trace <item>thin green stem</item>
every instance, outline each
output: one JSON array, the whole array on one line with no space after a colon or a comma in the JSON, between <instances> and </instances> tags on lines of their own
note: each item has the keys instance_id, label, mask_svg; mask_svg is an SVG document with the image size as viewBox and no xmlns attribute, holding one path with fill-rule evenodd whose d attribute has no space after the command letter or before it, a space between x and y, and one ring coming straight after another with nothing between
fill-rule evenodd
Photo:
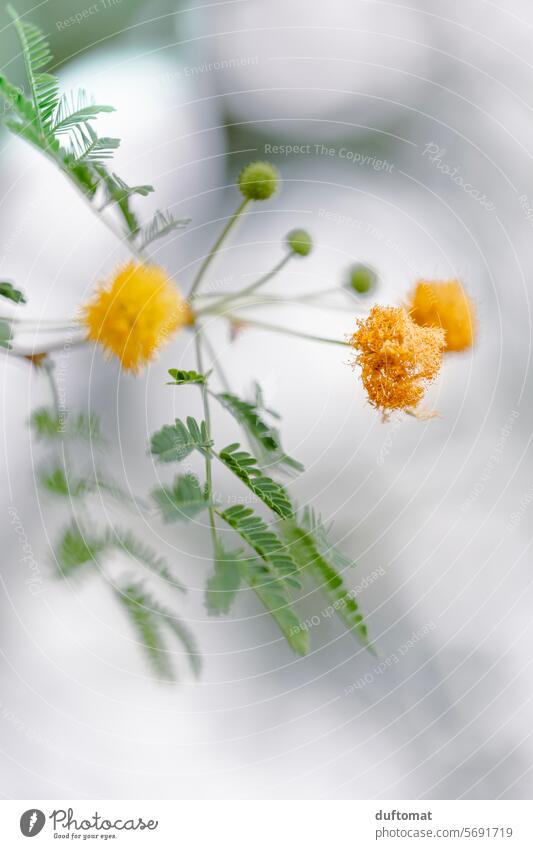
<instances>
[{"instance_id":1,"label":"thin green stem","mask_svg":"<svg viewBox=\"0 0 533 849\"><path fill-rule=\"evenodd\" d=\"M213 491L212 482L212 469L211 456L208 451L205 456L206 490L207 498L210 503L208 510L211 534L215 557L218 549L218 540L217 536L214 509L211 503ZM201 387L204 413L204 418L209 439L211 439L211 420L207 387L204 382ZM200 329L198 327L195 337L195 344L198 372L203 373L203 364L202 341Z\"/></svg>"},{"instance_id":2,"label":"thin green stem","mask_svg":"<svg viewBox=\"0 0 533 849\"><path fill-rule=\"evenodd\" d=\"M222 244L245 209L249 202L249 198L244 198L235 212L231 215L216 241L202 263L193 281L189 295L189 300L193 299L198 288L206 272L216 255Z\"/></svg>"},{"instance_id":3,"label":"thin green stem","mask_svg":"<svg viewBox=\"0 0 533 849\"><path fill-rule=\"evenodd\" d=\"M205 308L205 312L221 312L226 305L251 294L275 277L295 254L291 251L280 260L270 271L263 275L251 284L238 292L234 293L230 293L224 296L209 307ZM203 310L199 310L196 315L202 315Z\"/></svg>"},{"instance_id":4,"label":"thin green stem","mask_svg":"<svg viewBox=\"0 0 533 849\"><path fill-rule=\"evenodd\" d=\"M291 336L327 344L339 345L345 347L349 346L348 342L342 340L319 336L298 331L272 324L246 318L241 318L231 314L227 314L223 317L230 321L234 321L243 325Z\"/></svg>"},{"instance_id":5,"label":"thin green stem","mask_svg":"<svg viewBox=\"0 0 533 849\"><path fill-rule=\"evenodd\" d=\"M226 392L231 392L230 385L224 370L210 342L208 337L204 333L203 342L207 350L212 361L213 366L216 370L223 386Z\"/></svg>"},{"instance_id":6,"label":"thin green stem","mask_svg":"<svg viewBox=\"0 0 533 849\"><path fill-rule=\"evenodd\" d=\"M47 331L79 330L80 326L75 323L72 319L54 319L22 318L0 315L0 320L4 320L16 325L22 329L27 328L38 328Z\"/></svg>"}]
</instances>

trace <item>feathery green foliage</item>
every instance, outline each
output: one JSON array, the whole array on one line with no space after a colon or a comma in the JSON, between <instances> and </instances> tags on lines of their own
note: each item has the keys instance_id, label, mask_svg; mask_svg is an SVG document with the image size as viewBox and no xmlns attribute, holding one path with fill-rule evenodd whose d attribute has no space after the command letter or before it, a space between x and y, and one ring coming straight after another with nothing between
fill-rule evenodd
<instances>
[{"instance_id":1,"label":"feathery green foliage","mask_svg":"<svg viewBox=\"0 0 533 849\"><path fill-rule=\"evenodd\" d=\"M52 128L54 135L58 135L75 132L80 127L84 128L101 113L110 113L115 111L114 107L107 105L99 105L92 103L84 88L74 92L70 92L62 95L53 117Z\"/></svg>"},{"instance_id":2,"label":"feathery green foliage","mask_svg":"<svg viewBox=\"0 0 533 849\"><path fill-rule=\"evenodd\" d=\"M168 211L157 210L151 220L139 230L138 237L138 244L139 250L144 250L152 243L168 235L178 229L182 229L189 223L190 219L177 219Z\"/></svg>"},{"instance_id":3,"label":"feathery green foliage","mask_svg":"<svg viewBox=\"0 0 533 849\"><path fill-rule=\"evenodd\" d=\"M153 434L151 440L151 452L159 461L164 463L182 461L196 449L205 455L210 452L213 443L208 434L206 425L203 420L199 425L193 417L187 417L186 424L177 418L175 424L165 426L159 431Z\"/></svg>"},{"instance_id":4,"label":"feathery green foliage","mask_svg":"<svg viewBox=\"0 0 533 849\"><path fill-rule=\"evenodd\" d=\"M117 597L125 610L139 638L155 674L165 680L172 681L176 679L172 662L172 654L167 648L161 633L165 628L179 640L188 656L191 667L196 676L200 673L201 666L200 657L193 637L182 621L177 619L154 600L141 584L131 582L116 591Z\"/></svg>"},{"instance_id":5,"label":"feathery green foliage","mask_svg":"<svg viewBox=\"0 0 533 849\"><path fill-rule=\"evenodd\" d=\"M160 511L163 521L168 523L180 520L190 520L199 513L207 509L210 503L201 487L197 477L191 473L177 476L174 481L172 487L163 486L152 491L152 496Z\"/></svg>"},{"instance_id":6,"label":"feathery green foliage","mask_svg":"<svg viewBox=\"0 0 533 849\"><path fill-rule=\"evenodd\" d=\"M273 577L272 571L263 564L256 562L250 565L248 573L248 580L251 586L280 629L291 648L300 655L304 655L308 653L310 645L309 640L309 635L292 606L291 600L284 585L280 580Z\"/></svg>"},{"instance_id":7,"label":"feathery green foliage","mask_svg":"<svg viewBox=\"0 0 533 849\"><path fill-rule=\"evenodd\" d=\"M243 575L248 572L248 561L244 559L242 549L227 550L222 542L218 542L214 560L214 571L207 581L206 596L206 606L210 615L216 615L228 613L240 587Z\"/></svg>"},{"instance_id":8,"label":"feathery green foliage","mask_svg":"<svg viewBox=\"0 0 533 849\"><path fill-rule=\"evenodd\" d=\"M84 439L97 443L102 441L99 419L93 415L80 414L76 415L59 415L53 408L42 407L33 411L30 418L30 424L34 433L37 438L52 440L68 438L74 438Z\"/></svg>"},{"instance_id":9,"label":"feathery green foliage","mask_svg":"<svg viewBox=\"0 0 533 849\"><path fill-rule=\"evenodd\" d=\"M231 393L227 392L216 394L216 398L244 429L249 440L258 456L259 464L270 467L279 466L302 472L303 466L297 461L285 454L282 448L278 431L273 427L268 425L260 415L261 408L257 404L263 399L258 386L256 404L243 400ZM272 411L264 411L269 412L272 416Z\"/></svg>"},{"instance_id":10,"label":"feathery green foliage","mask_svg":"<svg viewBox=\"0 0 533 849\"><path fill-rule=\"evenodd\" d=\"M182 583L175 578L171 573L168 567L166 560L158 555L152 548L143 541L139 540L130 530L122 530L117 528L112 531L108 530L105 537L108 548L113 548L126 554L137 563L145 566L153 572L159 578L181 592L185 592L185 588Z\"/></svg>"},{"instance_id":11,"label":"feathery green foliage","mask_svg":"<svg viewBox=\"0 0 533 849\"><path fill-rule=\"evenodd\" d=\"M333 607L347 628L355 633L364 645L368 647L368 631L353 594L348 591L341 576L319 551L315 540L312 534L300 527L293 520L282 523L282 534L287 543L287 549L301 571L312 575L318 584L330 600Z\"/></svg>"},{"instance_id":12,"label":"feathery green foliage","mask_svg":"<svg viewBox=\"0 0 533 849\"><path fill-rule=\"evenodd\" d=\"M57 466L53 468L40 470L39 479L39 483L45 490L53 494L65 497L78 497L87 495L94 487L94 483L83 478L67 477L64 467Z\"/></svg>"},{"instance_id":13,"label":"feathery green foliage","mask_svg":"<svg viewBox=\"0 0 533 849\"><path fill-rule=\"evenodd\" d=\"M219 459L260 499L273 511L282 518L287 518L293 515L294 511L289 498L284 488L270 477L263 475L257 465L256 459L245 451L240 450L240 445L236 443L228 446L220 452Z\"/></svg>"},{"instance_id":14,"label":"feathery green foliage","mask_svg":"<svg viewBox=\"0 0 533 849\"><path fill-rule=\"evenodd\" d=\"M52 58L47 40L41 30L33 24L22 20L11 5L6 8L12 19L20 41L34 108L34 119L38 133L43 142L51 136L52 117L59 103L58 79L42 70L51 63Z\"/></svg>"},{"instance_id":15,"label":"feathery green foliage","mask_svg":"<svg viewBox=\"0 0 533 849\"><path fill-rule=\"evenodd\" d=\"M60 95L57 77L44 70L53 60L45 34L36 25L24 21L10 5L8 9L20 41L31 97L27 98L22 90L13 85L6 77L0 75L0 95L11 111L11 116L4 122L11 131L33 145L55 162L64 174L91 201L102 198L97 211L101 211L111 203L116 205L125 228L125 235L133 241L138 240L137 251L141 251L152 242L185 225L188 221L175 219L170 213L158 211L146 225L141 225L130 204L133 195L145 196L154 190L147 184L132 187L114 173L108 172L107 165L120 143L119 138L99 137L92 124L101 114L115 111L112 106L92 103L84 89Z\"/></svg>"},{"instance_id":16,"label":"feathery green foliage","mask_svg":"<svg viewBox=\"0 0 533 849\"><path fill-rule=\"evenodd\" d=\"M83 527L76 521L72 521L63 534L59 544L56 548L56 564L61 574L68 577L74 574L82 567L94 564L99 565L98 558L108 547L108 541L106 535L99 535L94 532Z\"/></svg>"},{"instance_id":17,"label":"feathery green foliage","mask_svg":"<svg viewBox=\"0 0 533 849\"><path fill-rule=\"evenodd\" d=\"M333 523L331 522L327 528L321 518L312 507L305 507L302 513L300 525L303 529L309 531L313 537L319 551L337 570L343 571L356 565L354 561L350 559L331 542L330 535Z\"/></svg>"},{"instance_id":18,"label":"feathery green foliage","mask_svg":"<svg viewBox=\"0 0 533 849\"><path fill-rule=\"evenodd\" d=\"M242 505L235 505L222 512L217 511L218 515L237 532L244 541L267 563L273 568L277 576L287 584L293 587L301 587L300 581L297 576L298 568L288 551L287 547L269 527L264 520L251 509Z\"/></svg>"},{"instance_id":19,"label":"feathery green foliage","mask_svg":"<svg viewBox=\"0 0 533 849\"><path fill-rule=\"evenodd\" d=\"M143 588L139 584L129 583L116 592L116 596L123 607L139 639L148 660L156 676L169 681L174 681L174 673L169 653L161 633L162 629L162 622L155 608L155 604Z\"/></svg>"}]
</instances>

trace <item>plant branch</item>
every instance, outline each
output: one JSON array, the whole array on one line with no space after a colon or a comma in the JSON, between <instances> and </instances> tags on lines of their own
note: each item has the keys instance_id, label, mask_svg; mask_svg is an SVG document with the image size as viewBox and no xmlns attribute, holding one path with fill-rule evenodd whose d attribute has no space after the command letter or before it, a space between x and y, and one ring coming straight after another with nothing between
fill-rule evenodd
<instances>
[{"instance_id":1,"label":"plant branch","mask_svg":"<svg viewBox=\"0 0 533 849\"><path fill-rule=\"evenodd\" d=\"M251 294L275 277L293 256L293 252L289 252L268 272L251 284L238 292L227 294L221 298L209 307L205 308L205 312L210 312L214 311L219 313L228 304L243 297ZM201 310L196 314L201 315L204 310Z\"/></svg>"},{"instance_id":2,"label":"plant branch","mask_svg":"<svg viewBox=\"0 0 533 849\"><path fill-rule=\"evenodd\" d=\"M243 325L304 339L311 341L316 341L327 344L339 345L345 347L350 346L347 341L314 335L268 323L246 318L242 318L232 314L227 314L223 317L232 322Z\"/></svg>"},{"instance_id":3,"label":"plant branch","mask_svg":"<svg viewBox=\"0 0 533 849\"><path fill-rule=\"evenodd\" d=\"M221 246L233 227L236 223L241 215L244 211L249 202L249 198L244 198L235 212L231 215L216 241L211 249L204 259L193 281L189 295L189 300L193 299L198 288L206 272Z\"/></svg>"},{"instance_id":4,"label":"plant branch","mask_svg":"<svg viewBox=\"0 0 533 849\"><path fill-rule=\"evenodd\" d=\"M218 546L218 540L217 536L214 509L211 502L213 489L212 484L212 466L210 453L206 451L205 460L206 484L206 496L209 503L208 511L210 524L211 534L214 550L214 556L217 556ZM204 415L208 438L211 439L211 421L208 394L205 382L201 387ZM204 373L203 364L202 343L201 332L198 327L195 337L195 341L197 364L199 373Z\"/></svg>"}]
</instances>

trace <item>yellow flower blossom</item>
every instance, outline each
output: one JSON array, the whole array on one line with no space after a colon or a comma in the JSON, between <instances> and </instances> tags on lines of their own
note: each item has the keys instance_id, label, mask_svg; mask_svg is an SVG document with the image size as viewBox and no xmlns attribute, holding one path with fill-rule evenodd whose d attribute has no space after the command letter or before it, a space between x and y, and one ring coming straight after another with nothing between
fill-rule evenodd
<instances>
[{"instance_id":1,"label":"yellow flower blossom","mask_svg":"<svg viewBox=\"0 0 533 849\"><path fill-rule=\"evenodd\" d=\"M426 327L440 327L446 332L446 351L462 351L471 347L474 341L476 326L475 307L459 280L439 281L429 281L421 280L417 284L415 289L411 296L409 307L411 317L418 325Z\"/></svg>"},{"instance_id":2,"label":"yellow flower blossom","mask_svg":"<svg viewBox=\"0 0 533 849\"><path fill-rule=\"evenodd\" d=\"M442 329L420 327L413 322L405 308L375 306L365 320L358 320L358 329L349 342L357 352L356 362L361 368L362 381L370 403L385 414L393 410L412 410L419 404L427 386L435 377L440 369L445 342Z\"/></svg>"},{"instance_id":3,"label":"yellow flower blossom","mask_svg":"<svg viewBox=\"0 0 533 849\"><path fill-rule=\"evenodd\" d=\"M130 262L117 270L109 284L101 286L95 295L81 310L81 320L87 329L89 339L99 344L111 355L118 357L124 369L137 373L142 366L153 359L159 349L176 330L193 322L192 312L162 268L156 266Z\"/></svg>"}]
</instances>

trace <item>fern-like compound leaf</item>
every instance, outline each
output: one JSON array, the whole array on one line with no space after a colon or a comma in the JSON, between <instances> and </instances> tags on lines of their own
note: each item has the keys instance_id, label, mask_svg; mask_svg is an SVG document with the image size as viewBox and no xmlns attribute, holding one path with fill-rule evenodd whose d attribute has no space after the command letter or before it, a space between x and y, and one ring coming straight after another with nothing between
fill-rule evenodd
<instances>
[{"instance_id":1,"label":"fern-like compound leaf","mask_svg":"<svg viewBox=\"0 0 533 849\"><path fill-rule=\"evenodd\" d=\"M116 529L112 532L108 530L106 538L108 547L122 551L139 564L145 565L149 569L162 580L181 592L186 592L185 588L182 583L175 578L170 571L166 560L158 555L152 548L143 541L140 540L129 530Z\"/></svg>"},{"instance_id":2,"label":"fern-like compound leaf","mask_svg":"<svg viewBox=\"0 0 533 849\"><path fill-rule=\"evenodd\" d=\"M178 229L182 229L188 224L190 219L177 219L168 211L157 210L150 222L139 230L138 235L138 248L142 251L155 241L160 239L168 235Z\"/></svg>"},{"instance_id":3,"label":"fern-like compound leaf","mask_svg":"<svg viewBox=\"0 0 533 849\"><path fill-rule=\"evenodd\" d=\"M56 413L52 408L42 407L33 411L30 418L30 424L36 437L41 439L54 440L69 438L74 439L79 438L98 443L102 441L99 419L92 414L88 415L83 414L63 416Z\"/></svg>"},{"instance_id":4,"label":"fern-like compound leaf","mask_svg":"<svg viewBox=\"0 0 533 849\"><path fill-rule=\"evenodd\" d=\"M298 576L298 568L288 551L287 547L269 527L264 520L251 509L242 505L235 505L222 512L217 511L221 518L234 529L247 544L268 564L272 567L277 577L290 586L297 587L301 586Z\"/></svg>"},{"instance_id":5,"label":"fern-like compound leaf","mask_svg":"<svg viewBox=\"0 0 533 849\"><path fill-rule=\"evenodd\" d=\"M148 659L157 675L169 681L176 680L172 662L172 653L167 648L162 635L165 629L177 638L185 651L195 676L199 674L201 667L201 657L192 634L183 622L155 601L140 583L130 582L117 591L117 596L129 617L141 641Z\"/></svg>"},{"instance_id":6,"label":"fern-like compound leaf","mask_svg":"<svg viewBox=\"0 0 533 849\"><path fill-rule=\"evenodd\" d=\"M87 567L93 564L98 565L98 558L108 547L108 540L106 535L99 535L73 521L64 532L58 546L55 549L56 565L61 574L68 577L79 571L81 567Z\"/></svg>"},{"instance_id":7,"label":"fern-like compound leaf","mask_svg":"<svg viewBox=\"0 0 533 849\"><path fill-rule=\"evenodd\" d=\"M188 417L186 424L177 418L175 424L165 426L159 431L153 434L151 440L151 452L161 462L170 462L181 461L191 454L196 449L205 455L211 452L212 441L208 435L206 424L203 420L200 425L192 417Z\"/></svg>"},{"instance_id":8,"label":"fern-like compound leaf","mask_svg":"<svg viewBox=\"0 0 533 849\"><path fill-rule=\"evenodd\" d=\"M191 473L177 476L171 487L166 486L158 488L152 491L152 496L158 507L164 522L168 523L180 520L189 520L209 507L211 503L201 487L197 477Z\"/></svg>"},{"instance_id":9,"label":"fern-like compound leaf","mask_svg":"<svg viewBox=\"0 0 533 849\"><path fill-rule=\"evenodd\" d=\"M7 10L13 21L21 46L28 80L31 92L38 132L44 147L46 146L46 140L51 134L52 117L58 106L59 98L57 77L42 71L51 62L52 58L48 42L41 30L33 24L22 20L12 6L8 6Z\"/></svg>"},{"instance_id":10,"label":"fern-like compound leaf","mask_svg":"<svg viewBox=\"0 0 533 849\"><path fill-rule=\"evenodd\" d=\"M316 541L311 533L298 525L293 520L283 523L282 530L283 536L286 541L291 556L303 573L311 574L316 582L329 599L333 608L348 629L358 636L362 644L368 647L368 631L354 594L347 589L342 577L339 573L320 552Z\"/></svg>"},{"instance_id":11,"label":"fern-like compound leaf","mask_svg":"<svg viewBox=\"0 0 533 849\"><path fill-rule=\"evenodd\" d=\"M71 92L63 94L58 104L52 121L51 130L56 136L71 132L75 128L80 126L84 127L91 121L97 119L98 115L102 113L109 113L115 111L114 107L107 105L100 105L92 103L84 89L81 89L76 92Z\"/></svg>"},{"instance_id":12,"label":"fern-like compound leaf","mask_svg":"<svg viewBox=\"0 0 533 849\"><path fill-rule=\"evenodd\" d=\"M248 582L272 617L280 629L291 648L300 655L306 655L309 651L310 643L308 631L301 622L281 581L273 579L271 571L259 562L255 564L251 564L248 575Z\"/></svg>"},{"instance_id":13,"label":"fern-like compound leaf","mask_svg":"<svg viewBox=\"0 0 533 849\"><path fill-rule=\"evenodd\" d=\"M206 590L206 606L210 615L216 615L228 613L240 587L243 575L247 574L248 561L244 559L242 549L226 549L222 543L218 542L214 563L214 571L208 580Z\"/></svg>"},{"instance_id":14,"label":"fern-like compound leaf","mask_svg":"<svg viewBox=\"0 0 533 849\"><path fill-rule=\"evenodd\" d=\"M294 510L286 491L281 485L261 472L254 457L246 452L241 450L239 444L235 443L227 447L220 452L219 458L248 488L272 510L282 518L288 518L294 514Z\"/></svg>"},{"instance_id":15,"label":"fern-like compound leaf","mask_svg":"<svg viewBox=\"0 0 533 849\"><path fill-rule=\"evenodd\" d=\"M246 401L231 393L226 392L215 395L218 400L243 428L259 458L260 463L269 467L286 467L291 470L300 471L304 470L302 464L285 454L282 448L278 431L264 421L260 414L260 409L257 404ZM258 400L262 397L259 389Z\"/></svg>"},{"instance_id":16,"label":"fern-like compound leaf","mask_svg":"<svg viewBox=\"0 0 533 849\"><path fill-rule=\"evenodd\" d=\"M155 604L146 591L139 584L131 583L116 591L116 595L127 615L145 652L146 657L156 676L169 681L175 680L171 658L162 635L162 622L155 608Z\"/></svg>"}]
</instances>

